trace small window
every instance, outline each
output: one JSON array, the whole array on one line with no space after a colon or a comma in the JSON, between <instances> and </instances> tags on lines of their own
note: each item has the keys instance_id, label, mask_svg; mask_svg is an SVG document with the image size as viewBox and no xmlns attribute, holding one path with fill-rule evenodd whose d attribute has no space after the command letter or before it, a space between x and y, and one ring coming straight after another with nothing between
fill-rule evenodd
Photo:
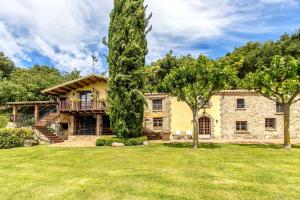
<instances>
[{"instance_id":1,"label":"small window","mask_svg":"<svg viewBox=\"0 0 300 200\"><path fill-rule=\"evenodd\" d=\"M268 129L276 129L276 119L274 118L266 118L265 121L265 128Z\"/></svg>"},{"instance_id":2,"label":"small window","mask_svg":"<svg viewBox=\"0 0 300 200\"><path fill-rule=\"evenodd\" d=\"M237 121L236 124L236 131L247 131L247 122L245 121Z\"/></svg>"},{"instance_id":3,"label":"small window","mask_svg":"<svg viewBox=\"0 0 300 200\"><path fill-rule=\"evenodd\" d=\"M153 111L162 111L162 99L158 99L156 100L152 100L152 103Z\"/></svg>"},{"instance_id":4,"label":"small window","mask_svg":"<svg viewBox=\"0 0 300 200\"><path fill-rule=\"evenodd\" d=\"M276 103L276 112L278 113L282 113L283 111L283 105L281 103L277 102Z\"/></svg>"},{"instance_id":5,"label":"small window","mask_svg":"<svg viewBox=\"0 0 300 200\"><path fill-rule=\"evenodd\" d=\"M237 99L237 109L244 109L245 107L245 100L243 99Z\"/></svg>"},{"instance_id":6,"label":"small window","mask_svg":"<svg viewBox=\"0 0 300 200\"><path fill-rule=\"evenodd\" d=\"M158 129L163 127L163 118L153 118L153 127L154 129Z\"/></svg>"}]
</instances>

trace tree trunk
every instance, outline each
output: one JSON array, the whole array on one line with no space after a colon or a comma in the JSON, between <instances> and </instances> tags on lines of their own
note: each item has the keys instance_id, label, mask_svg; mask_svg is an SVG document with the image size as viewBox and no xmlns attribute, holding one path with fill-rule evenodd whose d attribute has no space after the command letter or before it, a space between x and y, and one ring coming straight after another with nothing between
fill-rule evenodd
<instances>
[{"instance_id":1,"label":"tree trunk","mask_svg":"<svg viewBox=\"0 0 300 200\"><path fill-rule=\"evenodd\" d=\"M197 115L197 109L193 109L192 111L193 115L193 140L194 138L193 143L193 148L196 149L198 148L198 137L199 135L198 130L199 132L198 128Z\"/></svg>"},{"instance_id":2,"label":"tree trunk","mask_svg":"<svg viewBox=\"0 0 300 200\"><path fill-rule=\"evenodd\" d=\"M290 134L289 128L290 126L290 106L292 105L286 104L282 105L284 106L284 148L287 149L291 149Z\"/></svg>"}]
</instances>

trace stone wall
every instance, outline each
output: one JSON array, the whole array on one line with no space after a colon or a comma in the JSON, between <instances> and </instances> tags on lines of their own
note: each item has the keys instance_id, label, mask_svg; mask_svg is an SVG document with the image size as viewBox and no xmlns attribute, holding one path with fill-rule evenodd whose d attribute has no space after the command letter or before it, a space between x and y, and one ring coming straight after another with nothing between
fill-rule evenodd
<instances>
[{"instance_id":1,"label":"stone wall","mask_svg":"<svg viewBox=\"0 0 300 200\"><path fill-rule=\"evenodd\" d=\"M144 122L143 124L145 129L149 130L161 132L169 132L171 128L170 125L170 111L171 99L168 95L164 94L147 94L145 95L147 102L147 106L145 107L144 118ZM152 100L156 100L157 99L162 99L162 111L153 111L152 108ZM153 118L163 118L163 125L161 129L154 129L153 126Z\"/></svg>"},{"instance_id":2,"label":"stone wall","mask_svg":"<svg viewBox=\"0 0 300 200\"><path fill-rule=\"evenodd\" d=\"M255 93L251 92L245 93L230 93L221 95L221 138L236 138L259 139L270 139L283 138L283 113L276 113L276 102L273 101ZM298 102L291 107L291 117L290 115L291 122L290 127L291 137L294 138L300 137L300 102ZM236 121L247 121L248 128L247 132L236 132ZM265 129L265 118L276 118L276 129ZM245 109L236 109L236 100L241 98L245 99Z\"/></svg>"}]
</instances>

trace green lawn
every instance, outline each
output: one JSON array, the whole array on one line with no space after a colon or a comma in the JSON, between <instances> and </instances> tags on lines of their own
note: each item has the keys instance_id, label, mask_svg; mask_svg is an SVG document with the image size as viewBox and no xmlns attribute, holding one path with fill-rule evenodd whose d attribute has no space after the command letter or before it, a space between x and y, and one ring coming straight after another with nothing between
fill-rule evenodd
<instances>
[{"instance_id":1,"label":"green lawn","mask_svg":"<svg viewBox=\"0 0 300 200\"><path fill-rule=\"evenodd\" d=\"M59 148L43 146L30 148L21 148L6 150L0 150L0 199L98 199L102 200L109 199L126 199L130 200L139 199L224 199L300 199L300 146L295 147L292 151L286 151L275 145L228 145L202 144L198 150L192 150L189 145L171 144L157 144L146 147L129 147L117 149L108 147L98 148Z\"/></svg>"}]
</instances>

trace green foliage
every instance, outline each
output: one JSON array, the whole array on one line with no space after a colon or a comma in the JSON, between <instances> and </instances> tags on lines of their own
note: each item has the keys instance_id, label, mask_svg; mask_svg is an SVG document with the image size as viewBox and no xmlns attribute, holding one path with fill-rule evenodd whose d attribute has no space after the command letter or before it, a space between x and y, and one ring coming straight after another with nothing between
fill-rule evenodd
<instances>
[{"instance_id":1,"label":"green foliage","mask_svg":"<svg viewBox=\"0 0 300 200\"><path fill-rule=\"evenodd\" d=\"M5 128L6 126L9 122L9 117L8 113L3 113L5 114L0 114L0 128Z\"/></svg>"},{"instance_id":2,"label":"green foliage","mask_svg":"<svg viewBox=\"0 0 300 200\"><path fill-rule=\"evenodd\" d=\"M174 56L172 51L171 51L167 54L166 54L164 58L157 60L159 61L154 62L149 66L145 68L145 92L150 92L148 93L155 92L168 92L164 86L163 88L163 81L165 77L169 74L172 69L180 67L179 66L179 59L175 56Z\"/></svg>"},{"instance_id":3,"label":"green foliage","mask_svg":"<svg viewBox=\"0 0 300 200\"><path fill-rule=\"evenodd\" d=\"M7 57L3 54L5 53L0 52L0 80L1 78L5 78L9 77L10 74L15 70L15 66L13 62Z\"/></svg>"},{"instance_id":4,"label":"green foliage","mask_svg":"<svg viewBox=\"0 0 300 200\"><path fill-rule=\"evenodd\" d=\"M293 103L295 97L300 91L300 63L294 58L290 56L276 56L272 58L272 61L269 67L263 66L259 67L256 72L248 74L242 83L242 87L243 86L249 89L255 89L259 91L263 95L269 98L273 98L275 101L280 102L284 104L287 103Z\"/></svg>"},{"instance_id":5,"label":"green foliage","mask_svg":"<svg viewBox=\"0 0 300 200\"><path fill-rule=\"evenodd\" d=\"M215 62L209 59L205 55L200 55L197 60L189 56L185 56L180 58L179 63L179 67L172 70L165 78L163 83L167 91L170 91L170 94L176 97L180 101L185 101L192 111L193 115L194 148L197 148L198 144L198 132L196 116L197 116L200 109L204 107L211 97L213 95L221 89L225 89L236 75L236 72L234 68L226 66L221 62Z\"/></svg>"},{"instance_id":6,"label":"green foliage","mask_svg":"<svg viewBox=\"0 0 300 200\"><path fill-rule=\"evenodd\" d=\"M25 128L2 128L4 129L0 129L0 149L5 149L24 146L24 143L26 139L33 139L34 133L35 132L31 129Z\"/></svg>"},{"instance_id":7,"label":"green foliage","mask_svg":"<svg viewBox=\"0 0 300 200\"><path fill-rule=\"evenodd\" d=\"M66 81L72 78L78 77L78 71L74 71L70 73L65 73L67 72L61 73L56 69L52 67L44 66L40 66L36 65L31 68L27 69L18 69L11 73L9 78L0 81L0 102L19 101L32 101L45 100L49 100L50 96L45 96L40 92L44 89L48 88Z\"/></svg>"},{"instance_id":8,"label":"green foliage","mask_svg":"<svg viewBox=\"0 0 300 200\"><path fill-rule=\"evenodd\" d=\"M127 146L133 146L142 145L144 141L147 141L147 137L143 136L144 137L132 138L126 139L126 138L108 137L102 137L96 140L96 146L112 146L112 143L116 142L120 143L124 143Z\"/></svg>"},{"instance_id":9,"label":"green foliage","mask_svg":"<svg viewBox=\"0 0 300 200\"><path fill-rule=\"evenodd\" d=\"M220 59L233 67L235 67L239 71L238 76L239 78L243 79L247 74L251 72L255 72L261 66L270 67L273 57L277 55L282 56L291 56L299 60L300 58L300 31L290 35L284 33L279 40L274 42L275 41L268 41L263 43L257 42L249 42L244 46L237 48L231 53Z\"/></svg>"},{"instance_id":10,"label":"green foliage","mask_svg":"<svg viewBox=\"0 0 300 200\"><path fill-rule=\"evenodd\" d=\"M109 100L109 114L112 128L116 134L120 137L130 138L139 136L142 132L142 127L144 107L145 100L141 91L144 87L144 75L142 70L145 65L145 57L147 53L147 44L146 35L148 31L146 29L148 25L149 17L147 19L145 12L146 9L143 4L144 0L114 0L114 8L111 13L111 17L108 40L109 54L108 58L109 68L109 88L108 92Z\"/></svg>"}]
</instances>

